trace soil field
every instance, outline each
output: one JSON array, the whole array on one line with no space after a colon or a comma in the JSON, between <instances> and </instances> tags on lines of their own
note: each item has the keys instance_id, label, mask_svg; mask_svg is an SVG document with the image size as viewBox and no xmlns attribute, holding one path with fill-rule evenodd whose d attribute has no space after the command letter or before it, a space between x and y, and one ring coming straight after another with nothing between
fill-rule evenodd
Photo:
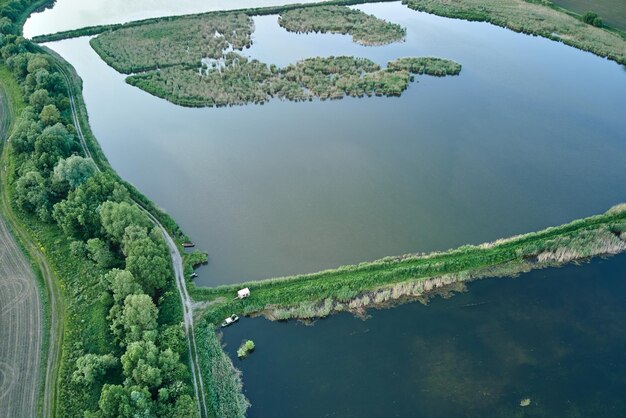
<instances>
[{"instance_id":1,"label":"soil field","mask_svg":"<svg viewBox=\"0 0 626 418\"><path fill-rule=\"evenodd\" d=\"M41 344L42 340L43 315L41 311L39 291L33 271L10 233L4 221L0 218L0 416L13 417L32 417L37 415Z\"/></svg>"}]
</instances>

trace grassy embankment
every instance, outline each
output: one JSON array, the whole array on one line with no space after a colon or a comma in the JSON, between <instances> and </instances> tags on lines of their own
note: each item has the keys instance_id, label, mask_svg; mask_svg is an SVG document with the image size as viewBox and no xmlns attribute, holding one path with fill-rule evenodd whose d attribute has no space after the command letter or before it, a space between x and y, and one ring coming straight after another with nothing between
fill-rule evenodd
<instances>
[{"instance_id":1,"label":"grassy embankment","mask_svg":"<svg viewBox=\"0 0 626 418\"><path fill-rule=\"evenodd\" d=\"M279 15L279 25L289 31L299 33L307 33L314 32L348 34L352 35L354 42L363 45L382 45L403 40L406 34L406 29L399 25L388 22L367 14L361 11L343 6L330 6L325 5L321 6L286 10Z\"/></svg>"},{"instance_id":2,"label":"grassy embankment","mask_svg":"<svg viewBox=\"0 0 626 418\"><path fill-rule=\"evenodd\" d=\"M271 319L307 319L321 317L340 311L359 311L369 306L377 306L396 303L406 298L414 298L443 285L486 277L509 276L533 269L558 265L599 255L619 253L626 250L626 205L619 205L604 214L579 220L560 226L476 246L469 245L445 252L402 256L305 275L245 283L214 288L191 288L193 299L206 301L205 316L210 324L219 324L226 316L236 313L242 315L263 315ZM250 287L251 296L243 300L234 299L237 288Z\"/></svg>"},{"instance_id":3,"label":"grassy embankment","mask_svg":"<svg viewBox=\"0 0 626 418\"><path fill-rule=\"evenodd\" d=\"M584 23L575 15L555 6L550 1L538 0L529 1L521 0L402 0L409 8L446 17L475 21L485 21L514 31L541 36L549 39L554 40L617 62L621 64L626 64L626 38L618 31L608 28L600 28Z\"/></svg>"},{"instance_id":4,"label":"grassy embankment","mask_svg":"<svg viewBox=\"0 0 626 418\"><path fill-rule=\"evenodd\" d=\"M127 82L159 97L184 106L222 106L264 102L272 98L299 101L314 99L338 99L347 95L355 97L372 96L398 96L407 88L413 74L454 75L460 73L460 65L450 61L435 58L420 58L402 59L383 69L370 60L351 57L310 58L282 68L252 60L234 52L226 52L229 47L240 50L251 45L252 21L245 13L228 12L177 18L113 30L102 34L91 40L91 44L104 61L120 72L137 73L128 77ZM377 27L378 31L368 31L370 44L391 42L390 33L397 39L403 36L404 30L400 27L343 6L294 9L295 16L284 19L295 24L310 11L317 18L319 13L338 14L344 29L348 31L350 18L356 21L351 29Z\"/></svg>"}]
</instances>

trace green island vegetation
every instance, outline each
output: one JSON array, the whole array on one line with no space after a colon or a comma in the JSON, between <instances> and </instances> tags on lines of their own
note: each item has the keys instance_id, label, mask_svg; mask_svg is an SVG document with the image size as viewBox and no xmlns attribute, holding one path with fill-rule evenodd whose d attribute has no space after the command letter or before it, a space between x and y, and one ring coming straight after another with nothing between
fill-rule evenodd
<instances>
[{"instance_id":1,"label":"green island vegetation","mask_svg":"<svg viewBox=\"0 0 626 418\"><path fill-rule=\"evenodd\" d=\"M358 10L349 8L345 6L325 6L310 7L287 10L279 15L279 25L289 31L299 33L307 33L311 32L349 34L353 36L353 42L364 45L382 45L403 40L407 30L399 25L388 22Z\"/></svg>"},{"instance_id":2,"label":"green island vegetation","mask_svg":"<svg viewBox=\"0 0 626 418\"><path fill-rule=\"evenodd\" d=\"M441 76L459 74L461 67L458 63L437 58L407 58L392 62L386 70L369 60L352 57L321 57L306 59L281 69L244 56L231 50L241 50L250 45L253 28L252 21L247 14L227 12L177 18L117 29L103 33L89 42L104 61L119 72L133 74L126 78L127 83L176 104L193 107L241 105L252 103L263 103L272 98L300 101L314 99L338 99L347 95L355 97L372 96L398 96L407 88L413 73ZM296 22L309 15L312 24L327 13L336 14L344 28L355 35L361 32L380 37L378 41L371 40L371 44L382 43L391 28L403 37L404 31L400 27L343 6L324 6L295 9L284 12L281 22ZM371 25L383 28L372 30Z\"/></svg>"},{"instance_id":3,"label":"green island vegetation","mask_svg":"<svg viewBox=\"0 0 626 418\"><path fill-rule=\"evenodd\" d=\"M226 49L241 50L251 45L251 35L253 31L252 19L244 13L228 13L228 12L186 17L162 21L156 24L126 27L102 34L91 41L92 46L102 58L106 62L118 71L124 73L134 73L176 66L199 68L202 58L221 58Z\"/></svg>"},{"instance_id":4,"label":"green island vegetation","mask_svg":"<svg viewBox=\"0 0 626 418\"><path fill-rule=\"evenodd\" d=\"M243 342L239 348L238 347L237 354L238 358L243 359L247 357L255 348L255 344L252 340L248 340L244 342Z\"/></svg>"},{"instance_id":5,"label":"green island vegetation","mask_svg":"<svg viewBox=\"0 0 626 418\"><path fill-rule=\"evenodd\" d=\"M408 86L412 78L411 74L427 74L440 76L458 74L461 66L454 62L437 58L409 58L415 62L428 62L428 65L414 66L406 65L408 61L400 60L389 63L388 69L382 69L369 59L350 57L319 57L306 59L281 69L242 56L233 52L228 52L222 60L208 64L205 60L201 71L180 66L129 76L126 82L148 92L176 104L192 107L242 105L250 103L263 103L273 98L295 101L311 100L315 98L326 99L339 99L345 96L359 97L368 96L399 96Z\"/></svg>"},{"instance_id":6,"label":"green island vegetation","mask_svg":"<svg viewBox=\"0 0 626 418\"><path fill-rule=\"evenodd\" d=\"M475 21L483 21L515 31L545 37L595 54L615 61L621 64L626 64L626 36L618 31L594 26L592 18L592 24L583 22L583 18L555 6L547 0L402 0L409 8L446 17Z\"/></svg>"}]
</instances>

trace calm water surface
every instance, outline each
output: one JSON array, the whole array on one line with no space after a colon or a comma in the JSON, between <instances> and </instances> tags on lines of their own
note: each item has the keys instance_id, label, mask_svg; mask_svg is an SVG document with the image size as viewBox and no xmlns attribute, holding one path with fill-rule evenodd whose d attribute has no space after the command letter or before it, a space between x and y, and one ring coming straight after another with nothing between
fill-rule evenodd
<instances>
[{"instance_id":1,"label":"calm water surface","mask_svg":"<svg viewBox=\"0 0 626 418\"><path fill-rule=\"evenodd\" d=\"M383 65L389 60L408 55L433 55L453 59L463 64L461 76L441 79L421 77L399 98L344 99L340 101L296 103L273 101L267 104L217 109L189 109L176 106L125 84L123 77L101 61L84 38L49 44L74 65L84 81L84 92L94 132L115 169L173 215L200 248L210 252L210 265L201 271L200 283L209 285L313 271L408 252L445 249L467 243L475 243L550 226L603 211L625 198L626 122L622 112L626 103L626 73L616 64L541 38L518 34L486 24L450 20L408 10L399 3L363 5L359 8L407 26L407 42L381 47L359 47L346 35L292 35L277 25L275 16L257 17L254 45L247 53L266 62L284 65L309 56L349 54L368 57Z\"/></svg>"},{"instance_id":2,"label":"calm water surface","mask_svg":"<svg viewBox=\"0 0 626 418\"><path fill-rule=\"evenodd\" d=\"M532 272L515 279L486 280L470 284L468 293L458 294L447 300L436 298L427 306L415 303L388 310L370 312L372 317L365 321L345 314L307 326L296 322L272 323L262 319L245 319L224 331L226 350L244 374L244 389L251 402L250 417L483 417L623 417L626 413L626 334L623 329L626 322L626 255L578 266ZM244 339L254 339L256 350L244 361L237 360L236 350ZM526 408L520 407L520 400L530 397L532 404Z\"/></svg>"}]
</instances>

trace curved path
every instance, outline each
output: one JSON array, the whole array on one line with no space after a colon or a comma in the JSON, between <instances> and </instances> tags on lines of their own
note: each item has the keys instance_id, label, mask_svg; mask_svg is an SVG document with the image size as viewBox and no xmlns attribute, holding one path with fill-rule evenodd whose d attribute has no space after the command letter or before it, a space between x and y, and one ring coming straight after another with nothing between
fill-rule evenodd
<instances>
[{"instance_id":1,"label":"curved path","mask_svg":"<svg viewBox=\"0 0 626 418\"><path fill-rule=\"evenodd\" d=\"M208 417L209 415L206 402L206 398L197 349L194 325L192 301L187 291L183 265L183 260L177 245L167 230L158 220L155 216L137 201L134 203L150 218L154 225L160 229L164 237L170 252L171 261L175 276L176 284L183 309L184 328L189 352L189 358L192 374L192 378L199 415L201 417ZM91 153L85 139L80 123L73 87L72 79L66 68L57 63L56 65L65 80L68 87L68 94L73 122L85 156L93 161L98 172L102 171Z\"/></svg>"}]
</instances>

